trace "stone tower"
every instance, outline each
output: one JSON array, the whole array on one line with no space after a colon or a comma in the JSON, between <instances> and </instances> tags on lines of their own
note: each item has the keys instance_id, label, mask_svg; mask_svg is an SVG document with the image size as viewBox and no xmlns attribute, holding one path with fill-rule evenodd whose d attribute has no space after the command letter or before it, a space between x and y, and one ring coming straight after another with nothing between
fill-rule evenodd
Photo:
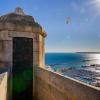
<instances>
[{"instance_id":1,"label":"stone tower","mask_svg":"<svg viewBox=\"0 0 100 100\"><path fill-rule=\"evenodd\" d=\"M12 75L14 78L14 82L12 83L16 85L15 78L16 75L19 76L21 76L17 78L17 82L19 81L20 77L23 77L20 79L24 79L25 82L22 83L28 82L27 81L27 78L30 79L30 77L25 78L27 77L26 76L30 75L30 69L32 69L33 70L35 65L37 65L41 67L44 67L44 47L45 43L44 42L46 35L46 34L40 25L40 24L37 23L32 16L28 15L25 15L24 11L20 8L19 7L14 10L16 11L2 16L0 16L0 67L4 67L8 68L12 70ZM16 91L15 92L14 96L16 95L18 91L22 91L20 90L19 90L14 87L13 87ZM33 84L31 81L31 87L30 87L30 84L28 88L32 88ZM18 96L21 94L19 93L17 96ZM21 88L23 85L19 87ZM26 98L28 97L27 95ZM19 99L18 97L17 100ZM12 99L15 100L17 99ZM28 94L27 92L26 94ZM30 91L29 92L30 94Z\"/></svg>"},{"instance_id":2,"label":"stone tower","mask_svg":"<svg viewBox=\"0 0 100 100\"><path fill-rule=\"evenodd\" d=\"M46 37L46 33L45 33L40 25L35 21L33 17L29 15L25 15L22 9L20 8L16 8L15 12L7 14L7 15L0 16L0 66L3 67L7 66L10 67L13 65L13 49L14 43L13 45L14 39L14 38L18 38L20 37L27 38L31 38L33 41L33 65L39 64L39 66L44 67L44 38Z\"/></svg>"}]
</instances>

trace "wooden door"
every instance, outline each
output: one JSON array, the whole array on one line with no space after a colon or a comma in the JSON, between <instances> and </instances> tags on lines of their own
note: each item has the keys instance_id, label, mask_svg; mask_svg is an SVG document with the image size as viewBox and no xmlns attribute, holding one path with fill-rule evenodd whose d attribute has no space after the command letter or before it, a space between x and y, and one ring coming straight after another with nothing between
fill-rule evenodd
<instances>
[{"instance_id":1,"label":"wooden door","mask_svg":"<svg viewBox=\"0 0 100 100\"><path fill-rule=\"evenodd\" d=\"M14 38L13 39L13 61L12 76L12 96L13 100L32 100L33 96L33 91L32 93L33 89L33 40L30 38L16 37Z\"/></svg>"}]
</instances>

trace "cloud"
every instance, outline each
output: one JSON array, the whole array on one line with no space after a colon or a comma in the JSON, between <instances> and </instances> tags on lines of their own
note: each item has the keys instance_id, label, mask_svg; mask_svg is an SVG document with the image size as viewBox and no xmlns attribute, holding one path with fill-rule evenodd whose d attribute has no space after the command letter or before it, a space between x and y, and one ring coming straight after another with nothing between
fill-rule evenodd
<instances>
[{"instance_id":1,"label":"cloud","mask_svg":"<svg viewBox=\"0 0 100 100\"><path fill-rule=\"evenodd\" d=\"M73 11L78 12L81 14L84 14L86 10L83 4L80 4L79 6L79 4L75 2L71 2L70 7L71 7Z\"/></svg>"}]
</instances>

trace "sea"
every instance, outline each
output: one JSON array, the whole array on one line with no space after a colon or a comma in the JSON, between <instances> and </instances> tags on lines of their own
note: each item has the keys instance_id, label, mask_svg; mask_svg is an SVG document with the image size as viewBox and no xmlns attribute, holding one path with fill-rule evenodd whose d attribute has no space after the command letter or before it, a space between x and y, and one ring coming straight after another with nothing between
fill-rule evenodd
<instances>
[{"instance_id":1,"label":"sea","mask_svg":"<svg viewBox=\"0 0 100 100\"><path fill-rule=\"evenodd\" d=\"M50 65L54 70L56 70L63 67L67 67L80 68L83 66L88 65L96 64L100 64L100 54L95 53L91 54L93 53L46 53L45 56L45 63L46 65Z\"/></svg>"},{"instance_id":2,"label":"sea","mask_svg":"<svg viewBox=\"0 0 100 100\"><path fill-rule=\"evenodd\" d=\"M60 74L62 74L65 76L68 76L73 78L76 79L77 79L86 83L91 84L94 82L98 82L96 81L100 82L100 58L100 54L94 53L46 53L45 56L45 62L47 66L50 66L50 70L56 71L57 72L62 69L65 68L69 68L67 69L71 68L73 70L68 70ZM99 65L99 67L98 67L99 69L95 69L97 68L93 65L97 65L95 66ZM82 67L84 66L90 66L88 67Z\"/></svg>"}]
</instances>

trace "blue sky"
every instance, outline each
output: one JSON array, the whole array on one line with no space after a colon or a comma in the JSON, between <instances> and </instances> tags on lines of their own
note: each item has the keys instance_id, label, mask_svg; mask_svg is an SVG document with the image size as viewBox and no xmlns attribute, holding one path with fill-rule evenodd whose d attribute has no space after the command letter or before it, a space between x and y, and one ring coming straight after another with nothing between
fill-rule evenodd
<instances>
[{"instance_id":1,"label":"blue sky","mask_svg":"<svg viewBox=\"0 0 100 100\"><path fill-rule=\"evenodd\" d=\"M88 51L99 51L100 53L100 11L99 13L100 5L100 0L0 0L0 15L3 15L10 12L15 11L13 10L17 7L20 7L24 9L25 13L33 16L43 27L47 33L48 34L46 40L46 52L69 52ZM67 18L69 15L71 19L71 23L67 24L66 23Z\"/></svg>"}]
</instances>

